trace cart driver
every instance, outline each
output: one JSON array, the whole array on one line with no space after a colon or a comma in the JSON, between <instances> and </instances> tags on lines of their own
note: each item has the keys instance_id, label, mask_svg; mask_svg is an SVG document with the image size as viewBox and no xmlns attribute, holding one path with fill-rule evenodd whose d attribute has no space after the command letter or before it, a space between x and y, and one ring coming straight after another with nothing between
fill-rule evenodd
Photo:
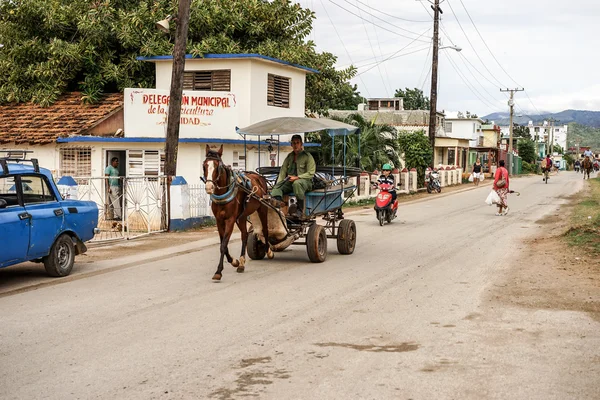
<instances>
[{"instance_id":1,"label":"cart driver","mask_svg":"<svg viewBox=\"0 0 600 400\"><path fill-rule=\"evenodd\" d=\"M283 201L283 194L294 193L297 199L297 209L294 214L298 217L302 216L304 208L305 192L312 190L312 180L316 171L316 164L312 155L306 152L303 147L302 137L299 135L293 135L291 141L293 151L286 157L281 168L277 181L271 192L272 197L279 201Z\"/></svg>"}]
</instances>

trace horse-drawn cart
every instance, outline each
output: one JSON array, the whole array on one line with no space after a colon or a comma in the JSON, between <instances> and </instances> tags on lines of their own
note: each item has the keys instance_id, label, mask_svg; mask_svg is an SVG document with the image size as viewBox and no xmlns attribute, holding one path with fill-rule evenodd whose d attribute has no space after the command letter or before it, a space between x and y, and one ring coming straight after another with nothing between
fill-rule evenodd
<instances>
[{"instance_id":1,"label":"horse-drawn cart","mask_svg":"<svg viewBox=\"0 0 600 400\"><path fill-rule=\"evenodd\" d=\"M344 137L342 145L343 162L341 166L318 166L313 181L313 189L305 194L305 202L300 217L291 215L288 210L297 205L294 194L284 196L282 203L273 202L269 195L257 198L268 211L268 238L264 238L261 220L256 212L249 217L252 227L248 233L247 247L249 257L256 260L263 259L267 252L264 245L266 239L273 251L282 251L292 245L306 245L309 260L316 263L325 261L327 254L327 239L336 239L339 254L353 254L356 243L356 224L352 220L344 218L342 207L346 201L356 190L356 185L349 179L360 175L360 169L346 166L346 136L358 132L356 127L337 121L321 118L286 118L273 119L257 123L246 128L238 129L238 133L246 140L247 136L257 136L259 144L263 140L270 145L274 143L280 144L280 137L301 133L318 132L326 132L332 141L332 160L335 149L335 137ZM281 167L259 167L256 172L264 177L270 189L275 184ZM319 224L318 219L326 223Z\"/></svg>"}]
</instances>

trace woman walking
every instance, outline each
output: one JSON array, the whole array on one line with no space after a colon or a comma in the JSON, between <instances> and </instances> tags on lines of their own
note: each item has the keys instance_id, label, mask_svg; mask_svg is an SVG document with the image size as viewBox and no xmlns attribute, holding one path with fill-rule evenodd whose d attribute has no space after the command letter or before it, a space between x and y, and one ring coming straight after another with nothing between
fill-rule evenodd
<instances>
[{"instance_id":1,"label":"woman walking","mask_svg":"<svg viewBox=\"0 0 600 400\"><path fill-rule=\"evenodd\" d=\"M493 188L496 192L500 198L500 202L498 205L498 211L495 216L500 216L508 214L509 209L507 203L507 199L509 192L509 175L507 169L505 168L505 164L504 160L499 160L499 167L496 171L493 186Z\"/></svg>"},{"instance_id":2,"label":"woman walking","mask_svg":"<svg viewBox=\"0 0 600 400\"><path fill-rule=\"evenodd\" d=\"M472 175L473 173L473 182L475 186L478 186L481 178L482 171L482 167L479 157L478 159L477 157L476 162L473 166Z\"/></svg>"}]
</instances>

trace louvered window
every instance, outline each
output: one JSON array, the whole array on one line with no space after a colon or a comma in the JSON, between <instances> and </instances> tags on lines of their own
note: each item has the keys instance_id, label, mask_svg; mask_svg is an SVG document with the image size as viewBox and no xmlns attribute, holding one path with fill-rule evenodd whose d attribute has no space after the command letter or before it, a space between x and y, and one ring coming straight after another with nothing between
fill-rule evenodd
<instances>
[{"instance_id":1,"label":"louvered window","mask_svg":"<svg viewBox=\"0 0 600 400\"><path fill-rule=\"evenodd\" d=\"M285 108L289 108L290 98L290 78L269 74L268 77L268 81L267 104L270 106L280 107Z\"/></svg>"},{"instance_id":2,"label":"louvered window","mask_svg":"<svg viewBox=\"0 0 600 400\"><path fill-rule=\"evenodd\" d=\"M213 71L190 71L184 72L184 83L183 90L209 91L225 91L229 92L231 89L231 70L215 70Z\"/></svg>"},{"instance_id":3,"label":"louvered window","mask_svg":"<svg viewBox=\"0 0 600 400\"><path fill-rule=\"evenodd\" d=\"M156 176L163 175L164 169L165 156L162 151L154 150L128 150L128 176Z\"/></svg>"},{"instance_id":4,"label":"louvered window","mask_svg":"<svg viewBox=\"0 0 600 400\"><path fill-rule=\"evenodd\" d=\"M85 148L60 148L60 167L59 176L84 177L91 177L91 148L87 147Z\"/></svg>"}]
</instances>

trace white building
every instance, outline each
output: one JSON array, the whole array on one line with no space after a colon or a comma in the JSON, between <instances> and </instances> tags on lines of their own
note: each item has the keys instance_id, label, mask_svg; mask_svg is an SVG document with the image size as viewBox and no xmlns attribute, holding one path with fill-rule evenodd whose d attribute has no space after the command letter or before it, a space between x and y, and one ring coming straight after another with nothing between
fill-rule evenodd
<instances>
[{"instance_id":1,"label":"white building","mask_svg":"<svg viewBox=\"0 0 600 400\"><path fill-rule=\"evenodd\" d=\"M447 112L445 118L445 133L450 137L461 139L469 139L469 147L477 147L481 137L483 136L482 129L483 120L479 118L473 118L469 113L455 112Z\"/></svg>"},{"instance_id":2,"label":"white building","mask_svg":"<svg viewBox=\"0 0 600 400\"><path fill-rule=\"evenodd\" d=\"M31 111L38 125L33 131L30 118L0 118L0 148L17 148L33 150L41 165L52 170L55 176L101 176L113 156L120 159L120 170L122 176L163 175L166 124L172 67L172 56L141 57L141 61L154 63L156 67L156 89L126 89L125 94L108 96L109 101L93 106L82 106L78 94L68 95L43 111L44 118L40 118L38 107L31 105L1 105L0 113L11 108L12 115ZM312 69L257 54L207 54L202 58L186 57L177 174L192 182L197 182L201 174L206 145L216 148L224 144L223 161L235 168L252 170L259 166L279 165L286 153L290 151L289 143L280 143L281 161L276 158L277 144L268 149L267 138L247 138L246 155L244 151L244 139L236 133L236 127L242 127L270 118L285 116L301 117L305 115L305 88L306 74L319 72Z\"/></svg>"},{"instance_id":3,"label":"white building","mask_svg":"<svg viewBox=\"0 0 600 400\"><path fill-rule=\"evenodd\" d=\"M542 125L534 125L532 121L529 121L528 126L531 135L534 140L537 136L539 142L550 143L550 140L554 139L553 140L554 145L560 146L563 150L567 150L567 143L568 125L563 125L551 127L547 121L544 121Z\"/></svg>"}]
</instances>

